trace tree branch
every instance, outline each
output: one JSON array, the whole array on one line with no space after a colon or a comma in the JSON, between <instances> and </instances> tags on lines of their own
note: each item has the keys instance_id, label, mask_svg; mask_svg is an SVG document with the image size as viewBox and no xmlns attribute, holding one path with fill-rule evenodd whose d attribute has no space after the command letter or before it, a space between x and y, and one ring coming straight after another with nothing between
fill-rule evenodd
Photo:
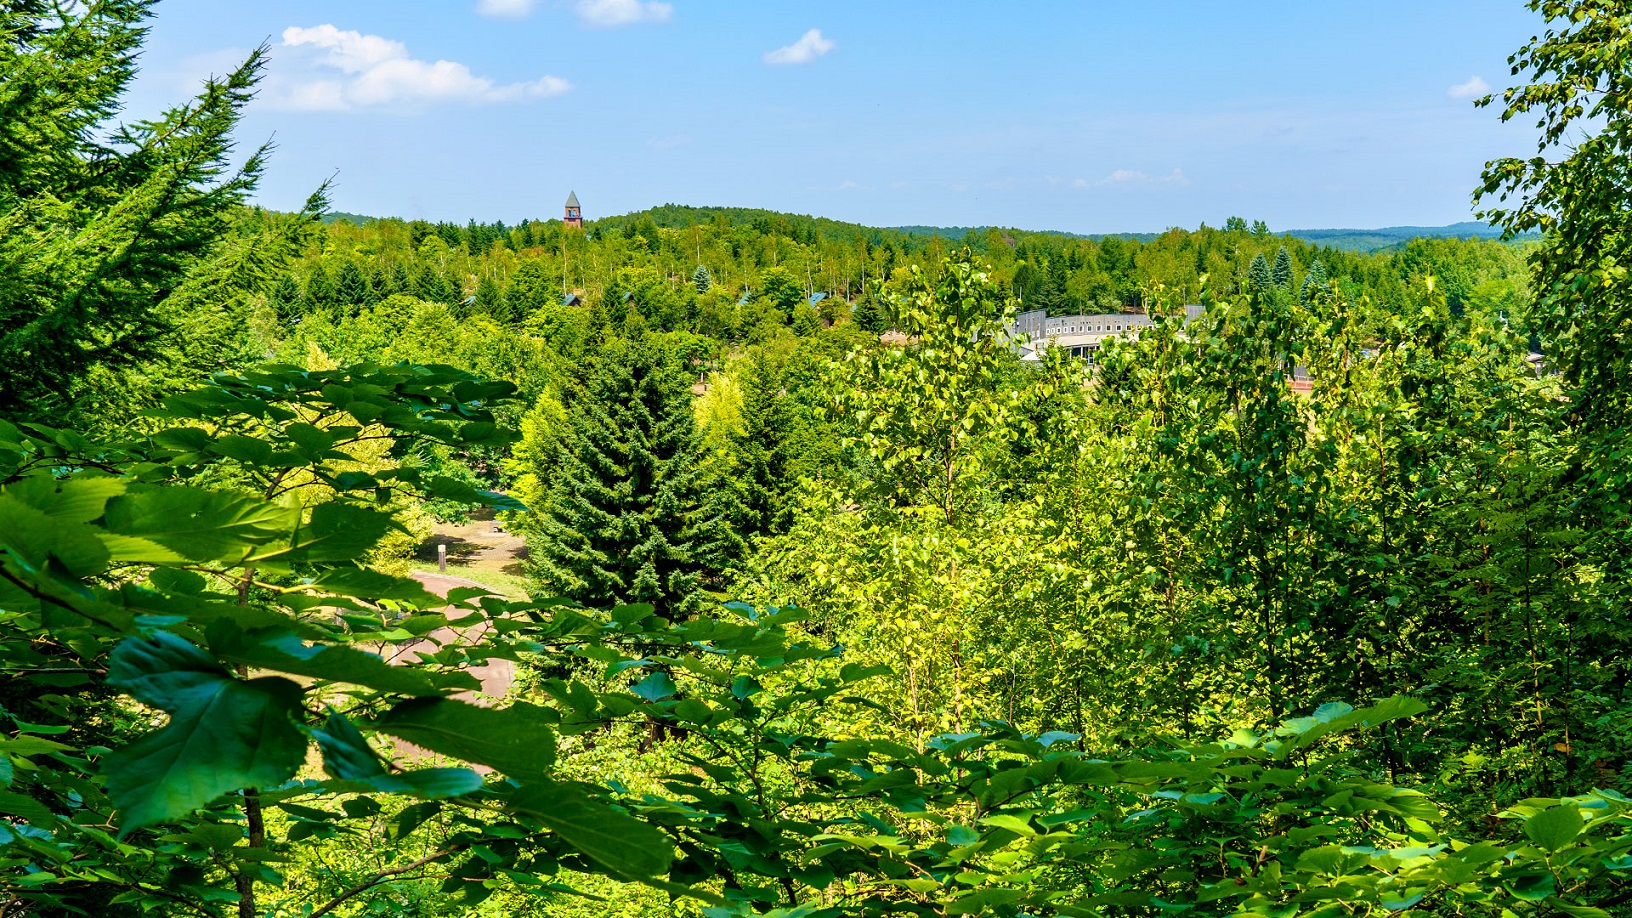
<instances>
[{"instance_id":1,"label":"tree branch","mask_svg":"<svg viewBox=\"0 0 1632 918\"><path fill-rule=\"evenodd\" d=\"M449 848L441 850L399 867L380 871L368 880L344 892L310 914L307 918L319 918L330 913L341 904L392 877L411 872L436 860L454 853L455 849Z\"/></svg>"}]
</instances>

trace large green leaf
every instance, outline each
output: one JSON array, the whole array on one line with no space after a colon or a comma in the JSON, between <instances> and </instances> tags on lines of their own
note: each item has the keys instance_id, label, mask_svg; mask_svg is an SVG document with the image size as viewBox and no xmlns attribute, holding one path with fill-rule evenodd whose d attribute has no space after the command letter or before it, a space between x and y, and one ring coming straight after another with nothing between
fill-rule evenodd
<instances>
[{"instance_id":1,"label":"large green leaf","mask_svg":"<svg viewBox=\"0 0 1632 918\"><path fill-rule=\"evenodd\" d=\"M1557 851L1574 840L1583 828L1583 821L1578 807L1573 804L1565 803L1540 812L1525 821L1524 830L1527 837L1550 852Z\"/></svg>"},{"instance_id":2,"label":"large green leaf","mask_svg":"<svg viewBox=\"0 0 1632 918\"><path fill-rule=\"evenodd\" d=\"M520 702L505 709L490 709L450 699L422 699L401 703L374 722L373 727L430 750L466 761L488 765L512 777L523 779L547 774L555 758L556 736L546 721L546 711Z\"/></svg>"},{"instance_id":3,"label":"large green leaf","mask_svg":"<svg viewBox=\"0 0 1632 918\"><path fill-rule=\"evenodd\" d=\"M569 844L614 874L629 879L653 877L665 873L673 861L674 845L669 838L652 826L592 799L575 787L549 782L527 784L518 789L511 798L511 808L545 824Z\"/></svg>"},{"instance_id":4,"label":"large green leaf","mask_svg":"<svg viewBox=\"0 0 1632 918\"><path fill-rule=\"evenodd\" d=\"M304 761L307 743L294 720L301 712L301 688L283 678L235 679L189 644L163 632L155 639L126 639L114 651L108 682L171 714L168 725L110 754L101 762L111 799L121 813L122 833L152 823L179 818L229 792L247 787L279 784L291 777Z\"/></svg>"},{"instance_id":5,"label":"large green leaf","mask_svg":"<svg viewBox=\"0 0 1632 918\"><path fill-rule=\"evenodd\" d=\"M442 600L429 592L417 581L410 578L393 576L379 572L351 566L338 568L322 573L313 582L313 587L327 593L370 599L387 599L410 602L423 608L442 604Z\"/></svg>"},{"instance_id":6,"label":"large green leaf","mask_svg":"<svg viewBox=\"0 0 1632 918\"><path fill-rule=\"evenodd\" d=\"M0 493L0 549L26 568L42 572L53 559L66 574L75 577L84 577L101 571L111 558L93 528L69 519L57 519L42 510L27 504L10 494L8 488L8 493Z\"/></svg>"},{"instance_id":7,"label":"large green leaf","mask_svg":"<svg viewBox=\"0 0 1632 918\"><path fill-rule=\"evenodd\" d=\"M432 674L418 667L389 665L379 656L349 647L307 643L291 630L279 628L245 631L229 619L219 619L209 626L208 633L212 650L224 658L257 668L364 686L387 692L415 697L435 697L452 690L481 688L479 681L465 673Z\"/></svg>"},{"instance_id":8,"label":"large green leaf","mask_svg":"<svg viewBox=\"0 0 1632 918\"><path fill-rule=\"evenodd\" d=\"M371 778L384 773L384 768L360 732L341 714L331 710L324 727L312 731L321 751L328 771L333 777L346 780Z\"/></svg>"},{"instance_id":9,"label":"large green leaf","mask_svg":"<svg viewBox=\"0 0 1632 918\"><path fill-rule=\"evenodd\" d=\"M189 561L237 564L256 553L256 548L272 544L286 544L299 519L299 510L236 493L184 486L132 486L131 491L108 501L104 523L111 534L133 537L158 545ZM140 557L121 557L125 560L148 560Z\"/></svg>"},{"instance_id":10,"label":"large green leaf","mask_svg":"<svg viewBox=\"0 0 1632 918\"><path fill-rule=\"evenodd\" d=\"M354 561L364 555L389 531L396 525L389 514L338 502L329 502L313 507L310 519L299 527L286 549L266 555L263 560L318 562L335 562Z\"/></svg>"}]
</instances>

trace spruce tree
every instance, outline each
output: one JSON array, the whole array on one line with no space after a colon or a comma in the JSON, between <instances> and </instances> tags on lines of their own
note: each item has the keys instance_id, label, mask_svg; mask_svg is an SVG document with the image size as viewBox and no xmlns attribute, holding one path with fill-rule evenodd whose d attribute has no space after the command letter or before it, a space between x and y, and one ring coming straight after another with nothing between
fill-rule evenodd
<instances>
[{"instance_id":1,"label":"spruce tree","mask_svg":"<svg viewBox=\"0 0 1632 918\"><path fill-rule=\"evenodd\" d=\"M356 314L359 310L373 305L376 300L373 291L366 275L356 262L348 260L341 265L336 282L336 295L338 303L348 314Z\"/></svg>"},{"instance_id":2,"label":"spruce tree","mask_svg":"<svg viewBox=\"0 0 1632 918\"><path fill-rule=\"evenodd\" d=\"M411 294L413 290L412 280L407 265L399 259L393 265L388 275L387 288L390 295L401 294Z\"/></svg>"},{"instance_id":3,"label":"spruce tree","mask_svg":"<svg viewBox=\"0 0 1632 918\"><path fill-rule=\"evenodd\" d=\"M699 264L691 277L691 281L698 294L706 293L712 285L712 278L710 273L704 265Z\"/></svg>"},{"instance_id":4,"label":"spruce tree","mask_svg":"<svg viewBox=\"0 0 1632 918\"><path fill-rule=\"evenodd\" d=\"M1038 283L1032 291L1026 305L1028 309L1041 309L1050 315L1062 315L1069 314L1067 293L1064 286L1064 276L1059 264L1050 264L1038 272Z\"/></svg>"},{"instance_id":5,"label":"spruce tree","mask_svg":"<svg viewBox=\"0 0 1632 918\"><path fill-rule=\"evenodd\" d=\"M1248 282L1249 290L1260 293L1268 291L1273 283L1272 273L1268 262L1260 252L1251 261L1248 271Z\"/></svg>"},{"instance_id":6,"label":"spruce tree","mask_svg":"<svg viewBox=\"0 0 1632 918\"><path fill-rule=\"evenodd\" d=\"M168 360L181 329L200 322L237 329L240 321L215 322L208 314L238 307L274 283L325 205L320 192L296 218L263 220L259 232L236 233L234 223L263 169L266 147L235 157L232 133L265 65L264 51L256 51L226 76L211 79L192 102L147 120L117 124L145 34L152 0L105 0L91 4L30 2L0 4L0 416L59 415L79 393L76 384L95 368L114 368Z\"/></svg>"},{"instance_id":7,"label":"spruce tree","mask_svg":"<svg viewBox=\"0 0 1632 918\"><path fill-rule=\"evenodd\" d=\"M445 276L432 265L422 264L415 280L415 291L420 299L430 302L452 305L455 301L456 288L449 282Z\"/></svg>"},{"instance_id":8,"label":"spruce tree","mask_svg":"<svg viewBox=\"0 0 1632 918\"><path fill-rule=\"evenodd\" d=\"M1272 283L1277 288L1288 292L1292 291L1293 277L1293 264L1287 248L1283 245L1278 249L1275 259L1272 274Z\"/></svg>"},{"instance_id":9,"label":"spruce tree","mask_svg":"<svg viewBox=\"0 0 1632 918\"><path fill-rule=\"evenodd\" d=\"M315 261L307 277L304 292L305 311L309 313L317 310L334 308L338 301L335 283L322 261Z\"/></svg>"},{"instance_id":10,"label":"spruce tree","mask_svg":"<svg viewBox=\"0 0 1632 918\"><path fill-rule=\"evenodd\" d=\"M874 296L866 296L857 303L853 312L852 321L859 327L873 334L881 334L888 329L889 319L885 310L880 307Z\"/></svg>"},{"instance_id":11,"label":"spruce tree","mask_svg":"<svg viewBox=\"0 0 1632 918\"><path fill-rule=\"evenodd\" d=\"M478 280L475 293L476 309L486 312L499 321L510 323L518 321L522 313L511 311L503 294L500 284L492 271L483 271Z\"/></svg>"},{"instance_id":12,"label":"spruce tree","mask_svg":"<svg viewBox=\"0 0 1632 918\"><path fill-rule=\"evenodd\" d=\"M280 276L269 297L270 303L279 320L289 324L298 317L301 311L302 297L300 289L292 274L286 273Z\"/></svg>"},{"instance_id":13,"label":"spruce tree","mask_svg":"<svg viewBox=\"0 0 1632 918\"><path fill-rule=\"evenodd\" d=\"M1328 274L1322 262L1317 258L1310 266L1300 290L1300 301L1306 303L1315 295L1326 288L1329 282Z\"/></svg>"},{"instance_id":14,"label":"spruce tree","mask_svg":"<svg viewBox=\"0 0 1632 918\"><path fill-rule=\"evenodd\" d=\"M367 273L369 286L372 292L373 298L376 303L387 298L400 291L393 289L392 278L390 268L382 262L376 261Z\"/></svg>"},{"instance_id":15,"label":"spruce tree","mask_svg":"<svg viewBox=\"0 0 1632 918\"><path fill-rule=\"evenodd\" d=\"M571 407L557 474L546 505L537 512L529 542L532 573L545 591L589 604L649 603L668 620L685 619L706 605L705 585L723 572L733 540L726 513L704 471L701 436L692 411L689 374L669 360L653 335L640 335L612 341L595 364L581 395Z\"/></svg>"},{"instance_id":16,"label":"spruce tree","mask_svg":"<svg viewBox=\"0 0 1632 918\"><path fill-rule=\"evenodd\" d=\"M790 467L789 444L795 413L787 400L785 370L776 359L762 350L755 350L741 379L742 399L742 425L731 444L735 483L740 487L741 531L750 535L783 533L791 525L794 508L790 496L797 479Z\"/></svg>"},{"instance_id":17,"label":"spruce tree","mask_svg":"<svg viewBox=\"0 0 1632 918\"><path fill-rule=\"evenodd\" d=\"M821 319L816 309L807 303L800 303L795 307L791 324L795 334L800 337L810 337L818 333L823 327Z\"/></svg>"}]
</instances>

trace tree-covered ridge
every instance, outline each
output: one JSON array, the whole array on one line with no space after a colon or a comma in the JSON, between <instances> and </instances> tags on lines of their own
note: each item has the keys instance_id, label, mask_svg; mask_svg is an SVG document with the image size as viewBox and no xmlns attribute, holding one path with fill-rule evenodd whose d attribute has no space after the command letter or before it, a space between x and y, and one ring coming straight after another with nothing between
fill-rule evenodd
<instances>
[{"instance_id":1,"label":"tree-covered ridge","mask_svg":"<svg viewBox=\"0 0 1632 918\"><path fill-rule=\"evenodd\" d=\"M0 165L0 219L31 227L15 248L14 326L63 324L77 302L97 342L119 310L160 303L154 326L73 367L20 347L5 371L30 383L0 421L0 915L777 916L1487 915L1618 917L1632 907L1628 436L1624 183L1628 23L1586 2L1535 2L1558 26L1523 49L1505 116L1543 118L1542 150L1580 126L1607 125L1559 159L1492 162L1483 192L1505 229L1548 232L1532 247L1423 239L1381 256L1316 249L1241 222L1140 241L985 233L966 244L855 235L774 215L517 227L286 219L213 198L208 174L166 186L204 222L134 221L123 253L161 253L178 237L170 295L105 268L106 248L65 244L69 228L135 207L146 187L104 186L112 201L61 199L80 171L140 169L155 152L86 149L62 124L100 123L133 67L148 3L105 0L74 8L25 1L6 10L0 81L34 100L75 73L108 75L113 95L17 106L2 130L42 145ZM434 518L486 506L528 539L530 597L410 575L406 558ZM1002 334L1018 309L1143 309L1151 325L1099 352L1093 370L1056 352L1026 367ZM503 697L480 698L474 671L503 661L516 675ZM220 154L235 102L200 155Z\"/></svg>"},{"instance_id":2,"label":"tree-covered ridge","mask_svg":"<svg viewBox=\"0 0 1632 918\"><path fill-rule=\"evenodd\" d=\"M613 314L632 301L645 319L664 330L687 329L730 342L754 339L767 321L790 323L813 294L829 294L829 301L806 304L825 325L857 308L880 314L881 331L894 324L886 302L912 266L931 271L954 248L967 249L990 263L998 283L1027 309L1042 308L1055 315L1145 310L1149 286L1158 283L1194 302L1204 285L1223 293L1246 289L1254 257L1273 258L1286 247L1294 284L1301 286L1315 263L1349 295L1397 303L1430 272L1444 285L1454 310L1471 301L1505 310L1520 324L1527 295L1522 249L1490 241L1416 239L1384 254L1368 255L1315 246L1233 222L1226 229L1173 230L1143 242L1116 237L1097 240L993 229L970 234L962 242L766 212L670 207L589 222L582 234L556 221L462 226L392 220L331 224L295 270L274 287L274 305L287 322L314 310L340 316L401 293L516 325L576 293ZM709 283L696 283L701 269Z\"/></svg>"}]
</instances>

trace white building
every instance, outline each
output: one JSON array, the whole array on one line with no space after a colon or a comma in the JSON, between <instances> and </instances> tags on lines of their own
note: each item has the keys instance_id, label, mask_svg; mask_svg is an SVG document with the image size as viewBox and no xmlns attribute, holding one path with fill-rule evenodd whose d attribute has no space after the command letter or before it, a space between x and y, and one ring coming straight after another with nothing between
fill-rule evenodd
<instances>
[{"instance_id":1,"label":"white building","mask_svg":"<svg viewBox=\"0 0 1632 918\"><path fill-rule=\"evenodd\" d=\"M1141 330L1154 324L1147 314L1126 313L1048 317L1045 310L1032 310L1018 315L1008 331L1015 340L1023 361L1033 363L1041 362L1041 351L1055 347L1068 348L1071 355L1094 363L1094 354L1107 339L1126 336L1137 336ZM1197 304L1185 306L1187 323L1201 316L1203 307Z\"/></svg>"}]
</instances>

